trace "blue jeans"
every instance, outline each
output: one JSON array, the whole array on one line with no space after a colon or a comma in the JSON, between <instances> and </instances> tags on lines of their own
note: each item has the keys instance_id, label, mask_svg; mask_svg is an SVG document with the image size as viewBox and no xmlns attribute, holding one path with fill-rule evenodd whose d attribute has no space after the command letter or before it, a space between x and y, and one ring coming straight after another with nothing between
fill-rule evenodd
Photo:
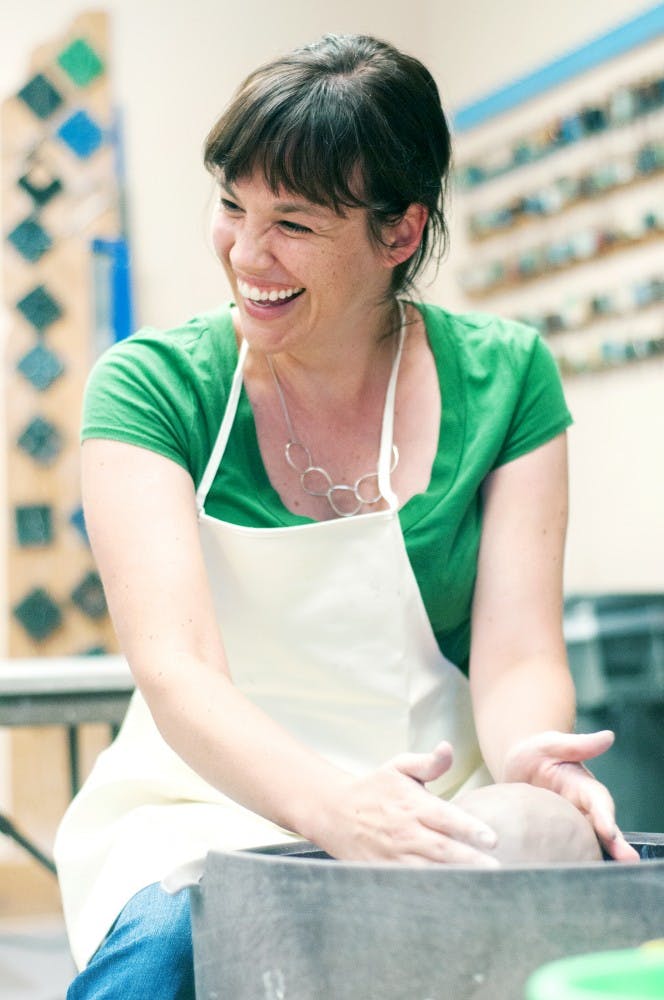
<instances>
[{"instance_id":1,"label":"blue jeans","mask_svg":"<svg viewBox=\"0 0 664 1000\"><path fill-rule=\"evenodd\" d=\"M138 892L122 910L105 939L84 970L74 979L67 993L67 1000L177 1000L195 1000L192 935L188 889L169 896L155 883Z\"/></svg>"}]
</instances>

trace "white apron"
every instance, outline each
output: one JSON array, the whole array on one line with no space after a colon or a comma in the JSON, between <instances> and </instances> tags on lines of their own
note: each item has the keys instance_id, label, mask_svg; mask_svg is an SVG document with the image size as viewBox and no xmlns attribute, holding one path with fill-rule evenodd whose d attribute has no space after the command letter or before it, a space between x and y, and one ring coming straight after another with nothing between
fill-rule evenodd
<instances>
[{"instance_id":1,"label":"white apron","mask_svg":"<svg viewBox=\"0 0 664 1000\"><path fill-rule=\"evenodd\" d=\"M389 482L395 390L403 340L402 334L386 397L379 460L379 485L390 509L347 518L272 529L247 528L215 519L205 512L206 497L223 457L239 401L247 343L242 344L225 414L197 495L201 538L212 591L233 681L248 697L304 743L347 772L363 775L402 751L429 751L442 739L450 740L455 750L453 768L429 788L449 798L461 788L491 781L482 763L474 727L467 679L439 651L406 551L394 495ZM91 775L68 810L58 831L55 852L72 951L79 968L88 961L122 907L134 893L213 847L228 850L278 843L295 836L230 800L198 776L163 741L139 692L135 693L116 742L100 755Z\"/></svg>"}]
</instances>

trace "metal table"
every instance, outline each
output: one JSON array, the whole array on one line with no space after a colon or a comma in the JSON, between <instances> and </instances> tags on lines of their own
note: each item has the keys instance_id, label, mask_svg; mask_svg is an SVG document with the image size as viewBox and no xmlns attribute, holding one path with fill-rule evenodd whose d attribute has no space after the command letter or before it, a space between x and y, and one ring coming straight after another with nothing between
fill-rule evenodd
<instances>
[{"instance_id":1,"label":"metal table","mask_svg":"<svg viewBox=\"0 0 664 1000\"><path fill-rule=\"evenodd\" d=\"M124 656L94 656L0 659L0 726L66 726L68 733L71 793L75 795L80 785L79 735L78 728L83 723L107 723L114 735L122 721L135 685ZM55 870L52 860L43 854L4 814L0 813L0 831L16 841L49 870Z\"/></svg>"}]
</instances>

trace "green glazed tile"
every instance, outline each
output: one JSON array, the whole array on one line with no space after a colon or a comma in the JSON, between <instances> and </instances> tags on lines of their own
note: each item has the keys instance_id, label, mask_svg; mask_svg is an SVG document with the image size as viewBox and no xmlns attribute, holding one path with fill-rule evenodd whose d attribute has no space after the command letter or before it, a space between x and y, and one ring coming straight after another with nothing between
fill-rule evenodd
<instances>
[{"instance_id":1,"label":"green glazed tile","mask_svg":"<svg viewBox=\"0 0 664 1000\"><path fill-rule=\"evenodd\" d=\"M63 439L61 434L55 426L47 420L41 417L35 417L29 423L17 440L18 446L40 464L46 466L51 465L61 451L63 444Z\"/></svg>"},{"instance_id":2,"label":"green glazed tile","mask_svg":"<svg viewBox=\"0 0 664 1000\"><path fill-rule=\"evenodd\" d=\"M45 176L39 176L44 171L38 171L33 168L21 176L17 182L18 186L28 194L33 200L36 207L40 208L47 204L51 199L63 190L63 186L60 179L49 175Z\"/></svg>"},{"instance_id":3,"label":"green glazed tile","mask_svg":"<svg viewBox=\"0 0 664 1000\"><path fill-rule=\"evenodd\" d=\"M43 285L38 285L16 303L16 307L30 324L40 333L44 332L48 327L62 316L62 310L59 304Z\"/></svg>"},{"instance_id":4,"label":"green glazed tile","mask_svg":"<svg viewBox=\"0 0 664 1000\"><path fill-rule=\"evenodd\" d=\"M29 217L20 223L8 234L7 238L15 248L29 263L36 263L52 245L52 239L35 218Z\"/></svg>"},{"instance_id":5,"label":"green glazed tile","mask_svg":"<svg viewBox=\"0 0 664 1000\"><path fill-rule=\"evenodd\" d=\"M27 105L36 116L43 120L49 117L63 102L62 96L45 76L38 73L19 91L17 96Z\"/></svg>"},{"instance_id":6,"label":"green glazed tile","mask_svg":"<svg viewBox=\"0 0 664 1000\"><path fill-rule=\"evenodd\" d=\"M14 615L21 623L31 637L38 642L47 638L62 625L62 614L57 604L44 588L36 588L21 601L13 610Z\"/></svg>"},{"instance_id":7,"label":"green glazed tile","mask_svg":"<svg viewBox=\"0 0 664 1000\"><path fill-rule=\"evenodd\" d=\"M73 591L71 595L72 600L85 615L93 619L99 619L107 613L107 607L103 587L99 576L95 571L90 571Z\"/></svg>"},{"instance_id":8,"label":"green glazed tile","mask_svg":"<svg viewBox=\"0 0 664 1000\"><path fill-rule=\"evenodd\" d=\"M29 380L36 390L42 392L49 388L53 383L64 371L64 366L56 354L40 343L19 360L16 366L23 376Z\"/></svg>"},{"instance_id":9,"label":"green glazed tile","mask_svg":"<svg viewBox=\"0 0 664 1000\"><path fill-rule=\"evenodd\" d=\"M53 537L52 508L47 505L27 505L15 507L15 519L16 535L19 545L23 547L47 545L51 542Z\"/></svg>"},{"instance_id":10,"label":"green glazed tile","mask_svg":"<svg viewBox=\"0 0 664 1000\"><path fill-rule=\"evenodd\" d=\"M84 87L104 72L104 64L92 47L83 39L79 38L74 41L65 49L61 52L57 58L58 63L77 86Z\"/></svg>"}]
</instances>

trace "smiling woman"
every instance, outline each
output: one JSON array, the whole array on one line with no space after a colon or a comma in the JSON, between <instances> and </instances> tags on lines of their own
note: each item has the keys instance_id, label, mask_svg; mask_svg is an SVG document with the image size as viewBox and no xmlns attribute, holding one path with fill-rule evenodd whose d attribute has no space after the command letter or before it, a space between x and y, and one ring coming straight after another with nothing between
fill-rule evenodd
<instances>
[{"instance_id":1,"label":"smiling woman","mask_svg":"<svg viewBox=\"0 0 664 1000\"><path fill-rule=\"evenodd\" d=\"M497 780L549 788L587 817L610 855L624 861L636 856L615 826L612 797L583 764L609 747L612 733L573 736L574 696L562 634L562 560L566 519L566 428L570 421L553 358L533 330L492 316L456 315L405 297L425 263L441 253L445 243L444 198L451 142L435 82L419 60L366 36L328 36L258 70L247 79L208 137L204 159L221 189L212 231L215 250L232 286L234 301L170 331L143 329L99 359L87 387L83 427L83 490L87 526L118 635L139 687L117 741L104 753L62 822L55 850L73 953L81 969L68 998L189 1000L194 994L188 901L164 894L158 884L173 868L215 848L236 849L305 837L340 859L496 866L492 825L451 800L458 791Z\"/></svg>"},{"instance_id":2,"label":"smiling woman","mask_svg":"<svg viewBox=\"0 0 664 1000\"><path fill-rule=\"evenodd\" d=\"M451 155L451 139L434 79L420 61L370 37L355 36L352 50L345 37L326 36L322 43L271 62L250 75L208 135L205 150L205 165L229 184L258 172L272 192L296 193L315 206L327 206L338 212L350 207L367 209L370 233L377 244L383 243L385 226L400 219L411 204L426 207L426 217L420 241L407 260L394 267L391 290L396 294L409 288L434 248L444 251L447 232L444 214L444 195Z\"/></svg>"}]
</instances>

